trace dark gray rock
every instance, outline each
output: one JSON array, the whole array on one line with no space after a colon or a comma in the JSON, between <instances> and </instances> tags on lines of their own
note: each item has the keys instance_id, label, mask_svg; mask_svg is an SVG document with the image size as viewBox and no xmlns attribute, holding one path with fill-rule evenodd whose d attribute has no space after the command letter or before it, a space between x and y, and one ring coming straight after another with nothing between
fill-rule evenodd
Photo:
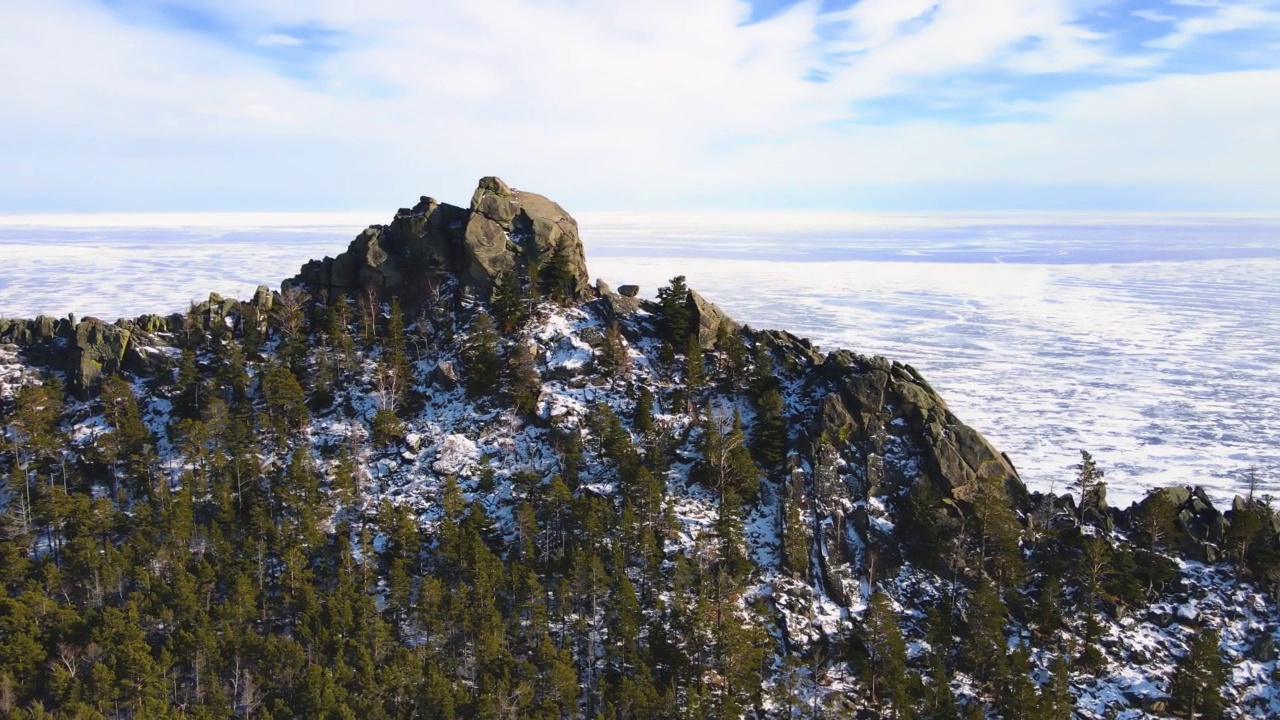
<instances>
[{"instance_id":1,"label":"dark gray rock","mask_svg":"<svg viewBox=\"0 0 1280 720\"><path fill-rule=\"evenodd\" d=\"M450 277L475 296L487 299L497 281L506 271L523 271L535 264L543 268L555 260L566 263L572 297L583 298L592 294L576 221L557 204L542 196L510 188L498 178L488 177L481 179L468 209L445 204L425 196L412 208L400 210L390 224L370 226L352 241L346 252L334 258L310 261L285 286L302 286L323 302L334 293L354 295L370 288L382 296L397 295L407 307L433 294Z\"/></svg>"},{"instance_id":2,"label":"dark gray rock","mask_svg":"<svg viewBox=\"0 0 1280 720\"><path fill-rule=\"evenodd\" d=\"M457 369L453 363L449 361L440 361L431 372L430 379L434 385L446 391L452 391L458 386L460 381Z\"/></svg>"},{"instance_id":3,"label":"dark gray rock","mask_svg":"<svg viewBox=\"0 0 1280 720\"><path fill-rule=\"evenodd\" d=\"M637 298L615 294L603 295L603 296L593 304L606 322L614 322L635 314L641 310L643 301Z\"/></svg>"},{"instance_id":4,"label":"dark gray rock","mask_svg":"<svg viewBox=\"0 0 1280 720\"><path fill-rule=\"evenodd\" d=\"M1268 663L1277 659L1277 649L1271 632L1265 632L1258 637L1249 648L1246 653L1247 657L1255 661L1262 663Z\"/></svg>"},{"instance_id":5,"label":"dark gray rock","mask_svg":"<svg viewBox=\"0 0 1280 720\"><path fill-rule=\"evenodd\" d=\"M119 373L131 335L129 330L107 324L93 318L87 318L77 325L68 363L68 379L72 390L83 396L95 389L100 383L103 376Z\"/></svg>"},{"instance_id":6,"label":"dark gray rock","mask_svg":"<svg viewBox=\"0 0 1280 720\"><path fill-rule=\"evenodd\" d=\"M626 284L628 285L621 285L618 289L619 294L624 296L633 298L638 296L641 288L637 285Z\"/></svg>"},{"instance_id":7,"label":"dark gray rock","mask_svg":"<svg viewBox=\"0 0 1280 720\"><path fill-rule=\"evenodd\" d=\"M699 345L704 349L710 349L714 348L721 324L727 322L737 331L739 325L730 318L718 307L704 298L694 290L690 290L688 297L688 307L690 311L692 325L696 334Z\"/></svg>"},{"instance_id":8,"label":"dark gray rock","mask_svg":"<svg viewBox=\"0 0 1280 720\"><path fill-rule=\"evenodd\" d=\"M831 393L824 398L817 428L817 435L826 437L831 441L848 437L849 431L854 427L854 420L845 405L842 395L838 393Z\"/></svg>"}]
</instances>

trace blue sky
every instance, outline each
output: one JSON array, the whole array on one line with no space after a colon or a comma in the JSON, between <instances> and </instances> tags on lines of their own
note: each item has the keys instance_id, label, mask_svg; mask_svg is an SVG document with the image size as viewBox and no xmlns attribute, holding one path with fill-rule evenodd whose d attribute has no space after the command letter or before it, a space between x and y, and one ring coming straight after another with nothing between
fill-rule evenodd
<instances>
[{"instance_id":1,"label":"blue sky","mask_svg":"<svg viewBox=\"0 0 1280 720\"><path fill-rule=\"evenodd\" d=\"M703 209L1280 211L1280 0L700 0L656 0L642 4L595 0L364 0L254 0L14 0L0 9L0 147L8 171L0 175L0 212L316 210L382 209L408 204L423 192L465 203L477 177L492 173L577 209Z\"/></svg>"}]
</instances>

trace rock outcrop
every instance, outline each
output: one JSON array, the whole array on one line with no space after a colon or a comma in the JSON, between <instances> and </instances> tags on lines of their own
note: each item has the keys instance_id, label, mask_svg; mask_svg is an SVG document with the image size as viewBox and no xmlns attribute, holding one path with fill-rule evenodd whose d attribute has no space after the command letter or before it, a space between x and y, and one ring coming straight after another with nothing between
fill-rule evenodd
<instances>
[{"instance_id":1,"label":"rock outcrop","mask_svg":"<svg viewBox=\"0 0 1280 720\"><path fill-rule=\"evenodd\" d=\"M571 297L581 298L593 295L576 221L558 204L540 195L513 189L495 176L481 179L468 208L459 208L424 196L414 208L400 210L389 225L372 225L353 240L347 251L333 258L311 261L287 285L301 286L316 294L356 294L370 289L382 295L397 295L412 302L431 296L448 277L456 278L461 288L485 299L509 272L540 275L532 280L543 283L555 267L555 280L568 286L561 289Z\"/></svg>"},{"instance_id":2,"label":"rock outcrop","mask_svg":"<svg viewBox=\"0 0 1280 720\"><path fill-rule=\"evenodd\" d=\"M97 386L103 376L117 373L121 368L131 336L131 331L89 317L76 326L74 338L71 345L67 372L70 389L83 395Z\"/></svg>"},{"instance_id":3,"label":"rock outcrop","mask_svg":"<svg viewBox=\"0 0 1280 720\"><path fill-rule=\"evenodd\" d=\"M690 290L688 296L688 304L692 324L700 345L704 349L710 349L714 347L722 324L727 322L736 330L739 326L718 307L704 298L694 290Z\"/></svg>"},{"instance_id":4,"label":"rock outcrop","mask_svg":"<svg viewBox=\"0 0 1280 720\"><path fill-rule=\"evenodd\" d=\"M944 401L914 368L879 357L867 358L842 349L828 354L821 362L821 374L827 378L832 389L823 400L813 433L830 439L845 438L861 449L869 491L874 493L882 483L897 488L916 481L930 481L943 495L968 503L981 481L1003 484L1013 504L1024 509L1029 496L1012 463L976 430L960 421L947 407ZM787 336L789 352L800 362L813 363L816 352L806 342ZM910 461L890 463L893 473L885 477L883 459L890 454ZM913 468L920 473L915 477L907 476Z\"/></svg>"}]
</instances>

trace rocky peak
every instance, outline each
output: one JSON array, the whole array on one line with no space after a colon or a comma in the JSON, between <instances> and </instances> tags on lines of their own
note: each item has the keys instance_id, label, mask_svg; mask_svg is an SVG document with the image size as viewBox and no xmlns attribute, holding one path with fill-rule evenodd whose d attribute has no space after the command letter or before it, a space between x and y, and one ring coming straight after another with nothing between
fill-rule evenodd
<instances>
[{"instance_id":1,"label":"rocky peak","mask_svg":"<svg viewBox=\"0 0 1280 720\"><path fill-rule=\"evenodd\" d=\"M469 208L456 207L425 196L412 209L402 209L388 225L372 225L353 240L347 251L338 256L309 262L288 285L300 286L319 294L355 294L370 288L384 295L397 295L411 302L424 296L446 276L455 277L462 288L485 299L507 273L547 267L551 263L562 263L570 280L569 294L580 298L592 295L583 249L576 221L560 205L539 194L513 189L497 177L481 178Z\"/></svg>"}]
</instances>

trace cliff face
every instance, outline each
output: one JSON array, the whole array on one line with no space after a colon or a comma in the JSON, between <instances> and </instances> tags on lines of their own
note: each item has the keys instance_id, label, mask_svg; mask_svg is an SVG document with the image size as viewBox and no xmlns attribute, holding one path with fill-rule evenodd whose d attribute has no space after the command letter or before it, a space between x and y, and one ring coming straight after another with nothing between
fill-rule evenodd
<instances>
[{"instance_id":1,"label":"cliff face","mask_svg":"<svg viewBox=\"0 0 1280 720\"><path fill-rule=\"evenodd\" d=\"M308 263L289 284L305 287L316 294L357 294L371 288L383 296L397 295L414 301L433 293L433 286L447 276L457 277L462 288L485 300L508 273L527 274L531 269L546 268L553 262L562 263L569 276L569 295L579 298L589 295L589 279L576 221L559 205L540 195L512 189L496 177L482 178L467 210L424 197L413 208L400 210L389 225L372 225L353 240L345 254Z\"/></svg>"}]
</instances>

